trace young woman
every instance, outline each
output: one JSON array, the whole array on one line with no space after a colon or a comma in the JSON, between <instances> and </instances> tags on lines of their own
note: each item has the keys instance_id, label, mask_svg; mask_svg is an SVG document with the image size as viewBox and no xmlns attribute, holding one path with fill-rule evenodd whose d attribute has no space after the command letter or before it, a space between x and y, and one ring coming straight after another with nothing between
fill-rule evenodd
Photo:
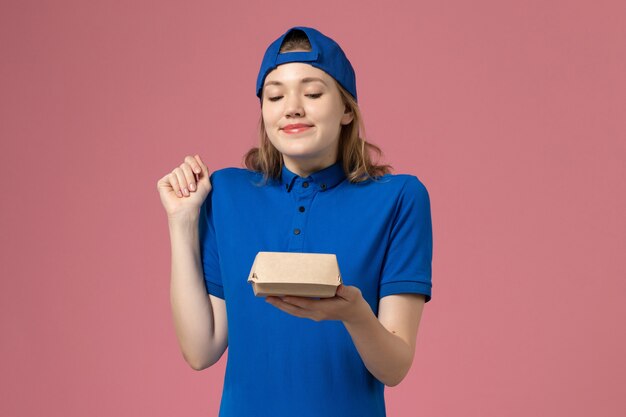
<instances>
[{"instance_id":1,"label":"young woman","mask_svg":"<svg viewBox=\"0 0 626 417\"><path fill-rule=\"evenodd\" d=\"M185 360L197 371L216 364L228 346L228 359L219 416L325 416L385 416L384 387L397 385L405 377L413 361L418 328L424 304L431 299L432 232L429 195L424 185L412 174L389 174L388 167L373 164L369 152L381 150L361 138L362 127L353 68L338 44L312 27L292 27L267 48L256 83L261 106L260 145L246 153L245 168L225 168L210 173L199 155L185 157L183 163L158 181L158 190L168 216L172 250L171 301L176 332ZM246 279L258 251L336 253L343 282L335 297L323 299L299 297L256 297Z\"/></svg>"}]
</instances>

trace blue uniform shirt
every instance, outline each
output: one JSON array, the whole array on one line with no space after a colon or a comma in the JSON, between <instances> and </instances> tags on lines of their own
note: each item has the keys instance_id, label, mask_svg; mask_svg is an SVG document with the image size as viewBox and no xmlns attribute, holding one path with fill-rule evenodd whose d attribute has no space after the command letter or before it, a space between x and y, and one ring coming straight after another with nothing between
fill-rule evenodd
<instances>
[{"instance_id":1,"label":"blue uniform shirt","mask_svg":"<svg viewBox=\"0 0 626 417\"><path fill-rule=\"evenodd\" d=\"M207 292L226 301L228 328L228 356L219 417L335 417L385 417L384 385L367 370L347 330L341 321L317 321L293 316L267 303L263 297L255 297L247 278L258 251L336 253L343 284L358 287L376 315L380 298L391 294L406 293L425 294L427 303L431 298L432 231L429 194L416 175L387 174L377 179L355 184L347 181L340 161L303 179L283 166L281 178L262 186L262 174L241 168L226 168L214 171L210 177L212 189L202 206L199 226L202 263Z\"/></svg>"}]
</instances>

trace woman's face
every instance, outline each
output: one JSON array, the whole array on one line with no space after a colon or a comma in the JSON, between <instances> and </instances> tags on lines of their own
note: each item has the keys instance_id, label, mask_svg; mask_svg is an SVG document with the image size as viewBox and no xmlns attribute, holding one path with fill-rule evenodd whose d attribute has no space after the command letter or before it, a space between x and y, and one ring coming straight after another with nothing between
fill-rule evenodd
<instances>
[{"instance_id":1,"label":"woman's face","mask_svg":"<svg viewBox=\"0 0 626 417\"><path fill-rule=\"evenodd\" d=\"M352 121L353 113L343 113L346 109L334 80L331 76L319 69L304 63L289 63L280 65L268 74L265 80L262 98L262 114L267 134L272 144L282 153L286 166L293 171L310 171L328 166L336 161L338 144L341 125L348 124Z\"/></svg>"}]
</instances>

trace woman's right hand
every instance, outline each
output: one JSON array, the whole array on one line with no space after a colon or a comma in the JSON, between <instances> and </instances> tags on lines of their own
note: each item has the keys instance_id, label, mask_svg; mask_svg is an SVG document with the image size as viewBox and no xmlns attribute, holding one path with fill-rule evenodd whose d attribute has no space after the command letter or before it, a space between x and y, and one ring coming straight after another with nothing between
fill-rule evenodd
<instances>
[{"instance_id":1,"label":"woman's right hand","mask_svg":"<svg viewBox=\"0 0 626 417\"><path fill-rule=\"evenodd\" d=\"M203 203L212 188L209 178L209 174L208 169L201 159L199 155L193 156L186 156L183 163L158 181L157 186L161 200L169 218L175 218L189 214L197 214L200 207Z\"/></svg>"}]
</instances>

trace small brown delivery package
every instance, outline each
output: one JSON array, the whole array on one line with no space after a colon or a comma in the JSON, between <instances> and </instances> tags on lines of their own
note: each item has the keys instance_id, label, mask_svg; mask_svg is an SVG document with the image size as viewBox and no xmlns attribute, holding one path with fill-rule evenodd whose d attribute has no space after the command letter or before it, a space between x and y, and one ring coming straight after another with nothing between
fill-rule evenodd
<instances>
[{"instance_id":1,"label":"small brown delivery package","mask_svg":"<svg viewBox=\"0 0 626 417\"><path fill-rule=\"evenodd\" d=\"M337 259L335 254L280 252L273 252L259 251L255 258L247 281L252 284L255 296L266 296L271 295L280 296L289 295L306 297L327 298L335 296L337 288L342 282Z\"/></svg>"}]
</instances>

